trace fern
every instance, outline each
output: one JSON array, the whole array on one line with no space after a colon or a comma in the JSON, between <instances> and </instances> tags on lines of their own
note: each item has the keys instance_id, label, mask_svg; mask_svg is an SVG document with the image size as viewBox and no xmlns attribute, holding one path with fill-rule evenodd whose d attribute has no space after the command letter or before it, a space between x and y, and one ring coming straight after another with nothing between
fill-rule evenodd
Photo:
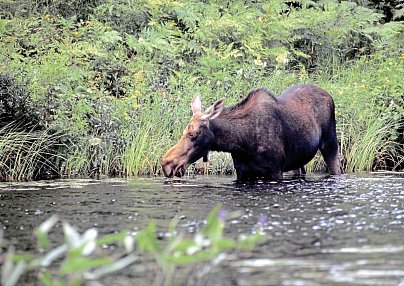
<instances>
[{"instance_id":1,"label":"fern","mask_svg":"<svg viewBox=\"0 0 404 286\"><path fill-rule=\"evenodd\" d=\"M290 2L300 4L303 9L309 8L309 7L313 8L317 8L319 7L317 2L310 0L295 0Z\"/></svg>"},{"instance_id":2,"label":"fern","mask_svg":"<svg viewBox=\"0 0 404 286\"><path fill-rule=\"evenodd\" d=\"M404 4L401 4L398 9L394 11L393 16L393 20L397 20L401 18L404 18Z\"/></svg>"},{"instance_id":3,"label":"fern","mask_svg":"<svg viewBox=\"0 0 404 286\"><path fill-rule=\"evenodd\" d=\"M387 39L392 38L398 35L404 31L404 22L390 22L382 25L379 25L381 24L364 28L363 32L367 34L373 34L383 39Z\"/></svg>"}]
</instances>

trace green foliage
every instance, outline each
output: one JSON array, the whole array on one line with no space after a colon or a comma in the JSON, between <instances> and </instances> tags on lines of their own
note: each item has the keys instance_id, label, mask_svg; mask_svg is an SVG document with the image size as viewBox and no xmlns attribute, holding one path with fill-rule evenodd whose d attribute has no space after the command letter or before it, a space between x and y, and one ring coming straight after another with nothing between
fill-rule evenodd
<instances>
[{"instance_id":1,"label":"green foliage","mask_svg":"<svg viewBox=\"0 0 404 286\"><path fill-rule=\"evenodd\" d=\"M380 13L384 14L384 22L396 21L401 20L401 22L404 18L404 4L402 1L398 0L357 0L353 1L361 5L365 5L373 9L374 9Z\"/></svg>"},{"instance_id":2,"label":"green foliage","mask_svg":"<svg viewBox=\"0 0 404 286\"><path fill-rule=\"evenodd\" d=\"M12 78L6 74L0 74L0 118L2 119L0 123L0 128L5 126L9 124L20 125L25 128L31 128L36 124L38 124L38 120L36 118L36 114L29 108L28 97L28 93Z\"/></svg>"},{"instance_id":3,"label":"green foliage","mask_svg":"<svg viewBox=\"0 0 404 286\"><path fill-rule=\"evenodd\" d=\"M402 91L404 87L400 78L404 71L404 61L400 59L368 58L361 58L354 66L340 71L331 79L328 74L323 74L318 77L318 83L333 95L336 105L336 111L338 134L344 167L347 171L366 171L377 169L386 169L398 167L404 160L403 130L404 118L404 99ZM313 163L316 169L324 167L318 161ZM374 76L377 70L378 76Z\"/></svg>"},{"instance_id":4,"label":"green foliage","mask_svg":"<svg viewBox=\"0 0 404 286\"><path fill-rule=\"evenodd\" d=\"M126 231L116 234L107 235L99 238L97 230L93 228L87 230L81 235L67 222L62 221L65 242L54 248L50 248L49 236L56 225L60 220L57 216L53 216L39 226L35 232L39 243L38 247L41 251L32 255L16 255L14 247L10 247L2 265L1 280L3 286L15 286L27 270L33 272L43 285L84 285L88 281L98 280L109 274L126 269L137 261L140 255L152 255L161 269L157 274L153 285L174 285L174 276L176 267L183 264L212 263L214 258L233 249L241 250L253 248L265 236L261 233L243 236L238 240L230 239L223 237L224 225L224 216L219 213L224 211L218 206L209 213L205 226L191 238L187 238L185 234L175 230L178 219L174 219L170 226L170 237L168 243L157 239L156 225L152 222L136 235L135 239ZM100 246L107 244L113 244L117 246L123 246L123 250L119 248L112 255L102 252Z\"/></svg>"},{"instance_id":5,"label":"green foliage","mask_svg":"<svg viewBox=\"0 0 404 286\"><path fill-rule=\"evenodd\" d=\"M100 0L74 0L70 1L56 0L51 1L45 0L18 0L14 1L6 0L0 0L0 14L1 18L16 17L29 17L37 14L50 13L58 15L62 15L64 17L69 17L74 16L80 19L86 19L93 8L104 1Z\"/></svg>"},{"instance_id":6,"label":"green foliage","mask_svg":"<svg viewBox=\"0 0 404 286\"><path fill-rule=\"evenodd\" d=\"M350 70L360 77L359 69L367 69L360 61L367 58L370 67L381 65L376 78L391 77L390 85L396 87L394 92L384 93L378 81L370 81L371 90L366 90L367 94L378 101L364 101L371 114L376 110L402 118L399 108L384 104L386 100L400 101L399 73L389 74L389 67L383 61L402 66L404 24L398 20L387 22L376 6L368 1L290 1L282 0L260 1L233 1L230 6L227 1L190 1L152 0L130 1L125 0L63 1L16 1L0 0L0 7L0 69L8 73L2 73L1 93L6 96L0 111L10 114L17 107L15 114L29 114L29 122L37 121L36 128L64 134L63 140L57 143L67 147L58 149L57 169L64 176L84 176L158 174L160 159L164 152L179 137L188 118L190 99L199 92L207 105L218 98L225 98L228 104L235 103L254 87L266 87L278 93L290 85L300 82L317 82L327 89L328 81L340 80L341 89L355 90L355 80L347 81ZM330 86L341 111L348 112L359 93L342 96ZM215 161L207 170L212 173L232 170L231 163ZM397 135L392 141L401 144L403 138ZM400 13L401 6L393 4L395 13ZM398 134L402 128L395 124L395 130ZM8 111L2 111L7 103ZM223 158L220 154L212 158Z\"/></svg>"}]
</instances>

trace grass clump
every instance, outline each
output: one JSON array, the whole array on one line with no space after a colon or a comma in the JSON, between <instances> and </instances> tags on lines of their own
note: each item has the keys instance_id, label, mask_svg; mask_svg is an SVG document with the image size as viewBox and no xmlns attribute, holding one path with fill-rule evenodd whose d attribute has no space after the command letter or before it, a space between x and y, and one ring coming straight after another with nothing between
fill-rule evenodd
<instances>
[{"instance_id":1,"label":"grass clump","mask_svg":"<svg viewBox=\"0 0 404 286\"><path fill-rule=\"evenodd\" d=\"M28 131L20 131L15 127L7 125L0 129L0 180L6 180L13 181L32 180L44 176L50 177L55 176L59 176L59 170L57 169L58 161L61 160L58 149L63 147L60 142L63 135L60 133L51 133L49 130L39 131L32 130Z\"/></svg>"},{"instance_id":2,"label":"grass clump","mask_svg":"<svg viewBox=\"0 0 404 286\"><path fill-rule=\"evenodd\" d=\"M356 123L348 122L342 122L340 130L341 149L342 157L344 158L345 168L347 172L364 171L374 170L375 167L382 169L387 168L391 163L393 168L402 163L403 157L393 152L398 151L402 151L395 141L393 141L390 133L394 128L397 123L382 117L368 117L361 120L362 126L351 126Z\"/></svg>"}]
</instances>

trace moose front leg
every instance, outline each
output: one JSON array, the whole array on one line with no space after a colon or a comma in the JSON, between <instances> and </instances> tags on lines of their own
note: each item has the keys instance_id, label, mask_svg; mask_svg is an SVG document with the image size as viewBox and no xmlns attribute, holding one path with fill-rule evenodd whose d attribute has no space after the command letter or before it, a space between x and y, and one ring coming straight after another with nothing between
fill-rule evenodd
<instances>
[{"instance_id":1,"label":"moose front leg","mask_svg":"<svg viewBox=\"0 0 404 286\"><path fill-rule=\"evenodd\" d=\"M282 167L275 164L275 163L265 166L260 165L259 162L255 162L251 160L245 159L239 156L232 154L233 161L235 170L236 170L238 180L264 179L277 180L282 180L283 174Z\"/></svg>"},{"instance_id":2,"label":"moose front leg","mask_svg":"<svg viewBox=\"0 0 404 286\"><path fill-rule=\"evenodd\" d=\"M283 173L281 169L278 169L270 171L268 178L271 180L278 181L283 179Z\"/></svg>"},{"instance_id":3,"label":"moose front leg","mask_svg":"<svg viewBox=\"0 0 404 286\"><path fill-rule=\"evenodd\" d=\"M248 160L244 159L237 155L232 153L231 155L233 160L234 167L236 171L237 179L240 180L246 180L252 178L250 177L254 177L254 170L251 168L250 163Z\"/></svg>"}]
</instances>

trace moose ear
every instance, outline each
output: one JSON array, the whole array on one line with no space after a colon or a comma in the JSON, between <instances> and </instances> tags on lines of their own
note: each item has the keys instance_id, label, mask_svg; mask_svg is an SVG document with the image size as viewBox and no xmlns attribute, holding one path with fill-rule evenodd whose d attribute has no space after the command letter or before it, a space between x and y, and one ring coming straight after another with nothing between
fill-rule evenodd
<instances>
[{"instance_id":1,"label":"moose ear","mask_svg":"<svg viewBox=\"0 0 404 286\"><path fill-rule=\"evenodd\" d=\"M201 100L199 94L196 94L191 103L191 106L193 113L194 114L198 112L201 112L202 107Z\"/></svg>"},{"instance_id":2,"label":"moose ear","mask_svg":"<svg viewBox=\"0 0 404 286\"><path fill-rule=\"evenodd\" d=\"M203 113L201 117L202 120L211 120L219 116L223 110L224 106L224 99L221 99L217 101L204 112Z\"/></svg>"}]
</instances>

